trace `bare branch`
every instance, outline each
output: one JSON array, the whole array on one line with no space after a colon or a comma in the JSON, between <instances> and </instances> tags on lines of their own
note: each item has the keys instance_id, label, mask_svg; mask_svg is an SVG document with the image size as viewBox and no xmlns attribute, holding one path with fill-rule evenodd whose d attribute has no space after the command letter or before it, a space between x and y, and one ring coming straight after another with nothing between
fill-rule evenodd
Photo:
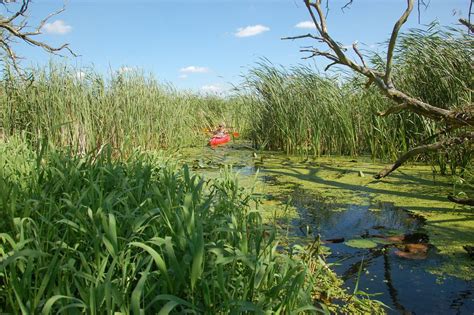
<instances>
[{"instance_id":1,"label":"bare branch","mask_svg":"<svg viewBox=\"0 0 474 315\"><path fill-rule=\"evenodd\" d=\"M57 47L52 46L42 41L36 40L33 37L40 34L43 27L48 20L64 11L65 7L46 16L34 29L34 31L24 31L28 25L26 16L31 0L22 0L22 3L19 9L7 18L0 19L0 30L4 30L0 34L0 49L4 50L8 59L11 63L16 71L21 74L20 68L18 64L18 57L14 52L10 44L15 39L19 39L30 45L39 47L49 53L56 54L63 50L67 50L71 55L76 57L77 55L72 51L67 43Z\"/></svg>"},{"instance_id":2,"label":"bare branch","mask_svg":"<svg viewBox=\"0 0 474 315\"><path fill-rule=\"evenodd\" d=\"M395 46L399 31L404 23L406 22L413 8L413 0L407 0L407 8L400 18L395 24L392 32L387 53L386 72L384 80L386 85L390 87L392 86L391 79L391 72L392 68L393 54Z\"/></svg>"},{"instance_id":3,"label":"bare branch","mask_svg":"<svg viewBox=\"0 0 474 315\"><path fill-rule=\"evenodd\" d=\"M42 20L39 24L36 30L36 33L34 34L40 34L41 30L48 20L55 16L60 14L60 13L64 12L66 8L64 4L63 7L60 9L56 11L51 13Z\"/></svg>"},{"instance_id":4,"label":"bare branch","mask_svg":"<svg viewBox=\"0 0 474 315\"><path fill-rule=\"evenodd\" d=\"M448 195L447 199L453 202L458 204L474 206L474 199L464 198L462 198L456 197L452 195Z\"/></svg>"},{"instance_id":5,"label":"bare branch","mask_svg":"<svg viewBox=\"0 0 474 315\"><path fill-rule=\"evenodd\" d=\"M22 0L22 5L19 10L7 19L5 20L1 20L0 23L1 24L5 23L6 24L12 23L14 20L20 16L23 16L28 9L28 8L30 1L26 0Z\"/></svg>"},{"instance_id":6,"label":"bare branch","mask_svg":"<svg viewBox=\"0 0 474 315\"><path fill-rule=\"evenodd\" d=\"M473 13L472 14L473 5L474 1L472 0L470 2L468 13L468 24L471 25L472 25L471 20L471 16ZM473 32L472 29L471 32Z\"/></svg>"},{"instance_id":7,"label":"bare branch","mask_svg":"<svg viewBox=\"0 0 474 315\"><path fill-rule=\"evenodd\" d=\"M358 56L360 59L364 67L368 67L367 66L364 60L363 56L358 49L357 44L357 42L354 42L352 46L354 51L355 51Z\"/></svg>"},{"instance_id":8,"label":"bare branch","mask_svg":"<svg viewBox=\"0 0 474 315\"><path fill-rule=\"evenodd\" d=\"M445 139L432 144L424 145L416 147L406 152L398 158L398 159L394 164L375 175L374 178L379 179L384 178L397 169L406 162L410 158L419 154L432 151L437 151L444 148L447 148L465 143L469 143L471 146L474 142L474 132L472 132L467 134L456 137Z\"/></svg>"},{"instance_id":9,"label":"bare branch","mask_svg":"<svg viewBox=\"0 0 474 315\"><path fill-rule=\"evenodd\" d=\"M17 73L21 73L17 63L17 57L7 42L3 40L0 40L0 43L2 48L7 54L10 59L11 61L12 59L12 64L14 68Z\"/></svg>"},{"instance_id":10,"label":"bare branch","mask_svg":"<svg viewBox=\"0 0 474 315\"><path fill-rule=\"evenodd\" d=\"M394 50L399 31L402 26L406 21L413 8L413 0L407 0L407 7L405 11L395 24L392 32L387 55L387 62L386 71L383 73L367 66L363 60L361 65L350 59L344 52L342 48L328 33L326 19L321 6L321 0L315 0L313 3L308 0L304 0L309 13L314 24L319 34L318 39L326 44L333 53L329 52L322 52L315 48L299 50L302 52L310 52L311 56L303 57L306 59L318 56L322 56L331 60L331 62L347 66L356 72L361 74L369 79L367 85L375 83L386 96L394 101L398 104L405 104L402 109L410 111L435 120L446 121L447 124L454 125L474 126L474 116L472 113L461 117L456 112L431 105L420 100L412 97L394 88L391 79L391 73ZM355 48L356 54L361 58L362 54Z\"/></svg>"},{"instance_id":11,"label":"bare branch","mask_svg":"<svg viewBox=\"0 0 474 315\"><path fill-rule=\"evenodd\" d=\"M352 6L353 0L349 0L341 9L343 12L344 10L344 9L348 8L351 4Z\"/></svg>"},{"instance_id":12,"label":"bare branch","mask_svg":"<svg viewBox=\"0 0 474 315\"><path fill-rule=\"evenodd\" d=\"M308 34L296 36L284 37L280 39L283 40L293 40L307 38L312 38L312 39L324 41L324 39L320 37L312 35L313 34L308 33Z\"/></svg>"},{"instance_id":13,"label":"bare branch","mask_svg":"<svg viewBox=\"0 0 474 315\"><path fill-rule=\"evenodd\" d=\"M337 56L334 55L329 52L326 51L326 52L319 51L319 50L315 48L310 48L312 49L301 49L300 52L310 52L311 54L311 56L305 57L303 58L306 59L318 56L323 56L331 60L339 62Z\"/></svg>"},{"instance_id":14,"label":"bare branch","mask_svg":"<svg viewBox=\"0 0 474 315\"><path fill-rule=\"evenodd\" d=\"M462 18L458 20L460 23L467 27L469 32L472 33L474 33L474 25L470 23L471 22L463 18Z\"/></svg>"},{"instance_id":15,"label":"bare branch","mask_svg":"<svg viewBox=\"0 0 474 315\"><path fill-rule=\"evenodd\" d=\"M339 62L336 61L331 63L327 66L326 66L324 70L326 71L331 67L339 63Z\"/></svg>"},{"instance_id":16,"label":"bare branch","mask_svg":"<svg viewBox=\"0 0 474 315\"><path fill-rule=\"evenodd\" d=\"M431 0L428 1L428 3L425 2L425 0L419 0L416 2L418 2L417 6L418 16L418 23L421 23L421 6L424 6L425 8L426 9L429 5L429 3Z\"/></svg>"}]
</instances>

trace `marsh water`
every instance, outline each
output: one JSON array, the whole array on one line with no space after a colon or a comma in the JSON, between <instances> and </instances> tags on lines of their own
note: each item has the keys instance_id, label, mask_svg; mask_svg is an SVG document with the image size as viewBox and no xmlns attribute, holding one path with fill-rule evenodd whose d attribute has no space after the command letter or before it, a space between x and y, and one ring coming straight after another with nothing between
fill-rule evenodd
<instances>
[{"instance_id":1,"label":"marsh water","mask_svg":"<svg viewBox=\"0 0 474 315\"><path fill-rule=\"evenodd\" d=\"M268 152L256 152L247 144L234 144L214 149L208 148L197 148L183 153L183 159L204 176L216 176L223 165L232 165L243 185L255 185L255 192L262 198L262 211L271 216L279 209L287 212L274 223L295 242L304 242L319 237L328 253L326 259L333 269L344 281L348 291L352 292L356 287L388 306L387 312L395 314L474 314L474 285L471 281L436 271L447 262L445 255L440 255L437 248L433 245L425 225L425 219L412 210L420 211L423 207L429 208L432 202L441 202L439 197L430 197L428 186L435 190L448 184L429 177L429 170L417 171L396 175L393 182L388 181L381 184L371 180L373 173L382 167L365 159L335 158L313 159L287 156ZM412 247L418 249L413 253L406 250Z\"/></svg>"}]
</instances>

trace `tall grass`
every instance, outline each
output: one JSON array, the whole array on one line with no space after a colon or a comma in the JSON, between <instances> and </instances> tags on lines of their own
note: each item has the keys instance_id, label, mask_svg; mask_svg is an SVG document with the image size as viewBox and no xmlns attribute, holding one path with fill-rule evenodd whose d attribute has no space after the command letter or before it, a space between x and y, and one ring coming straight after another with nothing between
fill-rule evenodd
<instances>
[{"instance_id":1,"label":"tall grass","mask_svg":"<svg viewBox=\"0 0 474 315\"><path fill-rule=\"evenodd\" d=\"M19 80L6 69L0 92L0 130L6 138L26 131L31 139L36 141L45 137L58 146L73 146L81 153L99 148L102 144L109 144L124 151L131 151L138 146L144 149L171 148L205 143L206 134L202 130L214 126L221 120L237 127L241 103L236 99L178 91L158 82L152 77L139 72L114 73L109 79L91 71L78 77L75 69L52 64L48 68L34 69L31 73L34 81L25 83Z\"/></svg>"},{"instance_id":2,"label":"tall grass","mask_svg":"<svg viewBox=\"0 0 474 315\"><path fill-rule=\"evenodd\" d=\"M277 248L276 231L263 224L252 195L238 186L231 173L225 171L221 178L207 183L189 172L187 167L177 168L149 155L135 154L125 160L112 159L111 150L107 148L97 155L78 156L54 151L35 154L19 142L12 141L6 145L0 145L2 169L0 177L0 312L18 314L63 312L92 314L193 313L218 314L272 311L278 313L314 312L325 307L321 301L315 300L315 296L349 297L338 287L340 283L321 261L310 253L289 255ZM365 302L360 307L368 307Z\"/></svg>"},{"instance_id":3,"label":"tall grass","mask_svg":"<svg viewBox=\"0 0 474 315\"><path fill-rule=\"evenodd\" d=\"M252 104L252 137L257 144L264 144L271 149L282 149L289 153L310 151L319 154L329 153L346 154L356 153L356 141L350 119L352 111L344 100L344 95L335 79L325 78L304 67L297 67L290 70L275 67L267 63L262 63L257 67L252 69L247 78L246 84L254 94Z\"/></svg>"},{"instance_id":4,"label":"tall grass","mask_svg":"<svg viewBox=\"0 0 474 315\"><path fill-rule=\"evenodd\" d=\"M6 69L0 90L0 135L5 138L25 132L34 143L45 137L58 146L76 147L75 151L82 153L94 150L107 143L123 152L131 152L138 147L147 150L204 144L207 136L203 131L223 120L242 135L251 139L257 146L292 153L311 155L333 154L340 155L370 155L374 158L393 160L410 148L437 140L436 136L444 127L443 122L434 122L411 113L403 113L384 118L376 115L393 104L374 87L366 89L364 80L357 76L345 78L323 75L309 67L297 66L285 70L266 61L259 63L244 76L244 83L238 87L239 93L229 97L208 96L179 91L158 82L152 77L139 72L115 73L108 79L91 71L79 79L74 69L53 64L46 68L32 70L33 82L21 82ZM413 96L437 106L448 108L464 108L472 105L472 68L473 38L451 29L442 29L434 23L427 31L412 30L400 36L395 57L394 82L397 87ZM418 158L438 165L442 173L464 169L472 158L469 148L463 148L457 151L444 152L430 157L423 155ZM374 54L371 59L372 66L384 68L384 59Z\"/></svg>"},{"instance_id":5,"label":"tall grass","mask_svg":"<svg viewBox=\"0 0 474 315\"><path fill-rule=\"evenodd\" d=\"M401 150L406 148L404 130L409 129L408 122L398 117L386 119L378 118L376 113L384 108L388 102L375 90L365 90L360 87L363 83L356 77L346 83L334 78L320 75L312 69L302 66L286 69L265 62L252 69L246 82L247 89L253 92L253 114L252 136L257 145L264 145L270 149L283 150L289 153L295 153L317 155L329 154L342 155L351 155L370 154L375 157L393 158Z\"/></svg>"},{"instance_id":6,"label":"tall grass","mask_svg":"<svg viewBox=\"0 0 474 315\"><path fill-rule=\"evenodd\" d=\"M302 66L285 69L264 61L251 70L246 78L244 92L253 96L252 109L252 137L255 143L273 149L283 150L288 153L357 155L368 154L375 158L394 159L402 152L421 144L444 128L442 122L436 123L411 113L403 113L384 118L379 117L377 113L383 111L392 105L374 86L366 90L362 78L355 76L346 80L322 75L310 68ZM451 29L442 29L433 24L427 31L412 30L402 35L396 54L394 82L397 87L413 96L437 106L445 108L455 108L471 106L473 85L472 70L473 38ZM384 60L381 56L373 55L372 64L376 67L383 67ZM456 159L454 155L446 160Z\"/></svg>"},{"instance_id":7,"label":"tall grass","mask_svg":"<svg viewBox=\"0 0 474 315\"><path fill-rule=\"evenodd\" d=\"M473 68L474 40L472 36L463 31L448 28L442 29L434 22L426 31L418 30L412 30L401 37L397 61L399 68L396 74L396 81L398 86L412 95L429 103L442 108L457 109L462 109L473 112L473 102L474 78L472 74ZM463 173L466 168L472 167L472 147L467 145L434 154L433 159L442 173L447 173L448 169L454 174L459 167ZM437 124L424 121L425 129L424 137L433 137L437 140L438 138L433 136L444 128L443 123ZM461 129L453 133L456 134L466 131Z\"/></svg>"}]
</instances>

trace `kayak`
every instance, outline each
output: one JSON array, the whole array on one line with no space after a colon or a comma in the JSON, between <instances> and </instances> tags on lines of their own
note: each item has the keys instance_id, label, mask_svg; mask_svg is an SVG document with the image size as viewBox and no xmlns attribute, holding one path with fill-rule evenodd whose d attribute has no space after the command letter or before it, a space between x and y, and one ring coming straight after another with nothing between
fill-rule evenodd
<instances>
[{"instance_id":1,"label":"kayak","mask_svg":"<svg viewBox=\"0 0 474 315\"><path fill-rule=\"evenodd\" d=\"M231 138L229 134L228 134L223 137L212 137L209 141L209 145L211 146L215 146L227 143L228 142L232 139Z\"/></svg>"}]
</instances>

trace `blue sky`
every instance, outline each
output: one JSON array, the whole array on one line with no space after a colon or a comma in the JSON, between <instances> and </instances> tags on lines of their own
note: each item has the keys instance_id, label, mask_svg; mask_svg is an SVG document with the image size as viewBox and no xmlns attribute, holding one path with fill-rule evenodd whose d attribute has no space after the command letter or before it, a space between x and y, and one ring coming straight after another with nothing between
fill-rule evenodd
<instances>
[{"instance_id":1,"label":"blue sky","mask_svg":"<svg viewBox=\"0 0 474 315\"><path fill-rule=\"evenodd\" d=\"M105 74L111 71L138 69L156 76L160 81L172 84L178 88L199 91L221 91L240 81L240 76L263 57L276 64L287 66L301 64L322 65L322 61L303 61L299 47L312 43L307 41L281 41L281 37L308 33L312 29L304 28L309 17L302 0L262 0L256 1L206 0L169 1L153 0L70 0L66 5L66 11L52 18L45 27L40 38L55 46L67 42L80 57L54 58L71 64L78 69L92 67L97 71ZM334 38L345 45L350 45L357 39L361 48L379 49L374 45L387 39L395 21L404 9L406 0L356 0L349 10L340 11L344 1L332 1L328 18L329 30ZM420 27L436 19L444 25L454 25L459 17L467 17L469 0L432 0L428 10L422 9L421 24L418 24L416 10L404 28ZM18 54L24 57L23 66L49 63L51 56L37 49L18 43L15 47ZM30 16L31 21L38 21L49 13L62 7L63 2L59 0L37 0L31 5Z\"/></svg>"}]
</instances>

